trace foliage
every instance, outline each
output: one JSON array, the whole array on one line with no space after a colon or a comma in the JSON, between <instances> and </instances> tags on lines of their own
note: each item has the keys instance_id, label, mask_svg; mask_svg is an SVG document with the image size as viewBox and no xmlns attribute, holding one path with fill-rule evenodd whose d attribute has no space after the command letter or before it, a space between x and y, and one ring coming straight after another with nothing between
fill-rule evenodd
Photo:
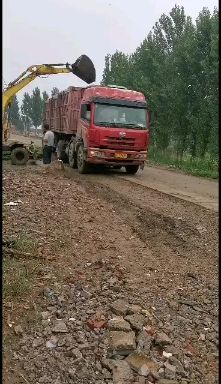
<instances>
[{"instance_id":1,"label":"foliage","mask_svg":"<svg viewBox=\"0 0 221 384\"><path fill-rule=\"evenodd\" d=\"M43 91L42 95L43 103L48 100L49 96L46 91Z\"/></svg>"},{"instance_id":2,"label":"foliage","mask_svg":"<svg viewBox=\"0 0 221 384\"><path fill-rule=\"evenodd\" d=\"M188 153L192 159L205 158L209 155L212 159L217 159L218 155L218 27L218 11L215 7L212 15L206 7L200 12L195 24L186 14L183 7L175 6L168 15L163 14L150 32L133 54L129 55L117 51L112 55L108 54L105 59L105 66L103 74L102 84L117 84L143 92L148 99L149 107L152 111L151 140L153 149L158 152L167 151L172 147L178 161L182 160L184 156Z\"/></svg>"},{"instance_id":3,"label":"foliage","mask_svg":"<svg viewBox=\"0 0 221 384\"><path fill-rule=\"evenodd\" d=\"M21 117L23 124L25 132L29 132L30 128L32 124L31 116L32 104L31 98L29 94L26 92L25 91L23 98L21 108Z\"/></svg>"},{"instance_id":4,"label":"foliage","mask_svg":"<svg viewBox=\"0 0 221 384\"><path fill-rule=\"evenodd\" d=\"M15 126L18 131L22 131L22 123L20 115L19 106L18 100L16 94L11 104L10 110L9 113L9 119L12 125L13 124Z\"/></svg>"},{"instance_id":5,"label":"foliage","mask_svg":"<svg viewBox=\"0 0 221 384\"><path fill-rule=\"evenodd\" d=\"M24 253L24 259L11 258L7 253L7 249L4 251L5 257L3 260L3 269L4 281L3 300L12 300L17 297L22 297L30 291L33 276L37 271L38 264L35 259L29 256L25 256L25 253L31 255L36 255L37 251L37 245L36 241L28 237L24 234L19 234L13 245L13 248L16 255L16 251Z\"/></svg>"},{"instance_id":6,"label":"foliage","mask_svg":"<svg viewBox=\"0 0 221 384\"><path fill-rule=\"evenodd\" d=\"M34 126L37 130L37 127L41 124L42 120L43 106L40 90L37 86L33 91L31 98L31 116L30 116Z\"/></svg>"},{"instance_id":7,"label":"foliage","mask_svg":"<svg viewBox=\"0 0 221 384\"><path fill-rule=\"evenodd\" d=\"M59 93L59 89L57 87L53 87L52 91L51 92L51 96L55 96Z\"/></svg>"},{"instance_id":8,"label":"foliage","mask_svg":"<svg viewBox=\"0 0 221 384\"><path fill-rule=\"evenodd\" d=\"M16 94L13 100L10 108L9 117L10 121L16 128L19 131L29 132L32 125L36 128L42 123L42 117L45 104L49 97L46 91L40 92L40 90L37 86L33 91L31 95L27 92L25 92L22 100L21 107L19 107L19 103ZM51 92L51 94L56 94L59 92L58 88L54 87Z\"/></svg>"},{"instance_id":9,"label":"foliage","mask_svg":"<svg viewBox=\"0 0 221 384\"><path fill-rule=\"evenodd\" d=\"M29 131L32 124L36 128L41 124L42 120L42 116L45 103L49 97L46 91L43 91L42 96L38 87L36 87L33 91L31 96L26 92L24 95L22 102L21 109L21 117L25 131Z\"/></svg>"},{"instance_id":10,"label":"foliage","mask_svg":"<svg viewBox=\"0 0 221 384\"><path fill-rule=\"evenodd\" d=\"M193 157L189 154L184 154L182 160L177 159L176 153L167 149L166 151L162 151L155 148L151 147L148 154L148 163L151 165L157 165L166 166L171 169L178 169L188 174L215 179L217 179L219 175L218 161L213 159L209 154L206 154L205 158L203 159L199 157Z\"/></svg>"}]
</instances>

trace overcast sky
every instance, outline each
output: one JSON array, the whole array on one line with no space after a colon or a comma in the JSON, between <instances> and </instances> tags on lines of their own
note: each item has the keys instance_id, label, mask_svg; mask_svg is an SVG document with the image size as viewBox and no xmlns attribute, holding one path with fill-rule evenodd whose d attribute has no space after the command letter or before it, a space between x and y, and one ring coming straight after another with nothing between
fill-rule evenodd
<instances>
[{"instance_id":1,"label":"overcast sky","mask_svg":"<svg viewBox=\"0 0 221 384\"><path fill-rule=\"evenodd\" d=\"M107 53L113 53L117 50L131 54L147 35L155 23L163 13L168 14L175 4L183 6L186 14L192 17L194 21L203 7L208 7L212 13L214 6L218 7L218 0L111 0L3 0L3 79L7 83L13 80L29 66L42 63L73 62L82 54L86 54L93 60L97 74L96 82L101 82L104 65L104 58ZM82 86L86 84L72 74L65 75L53 75L43 79L37 79L18 94L20 101L25 91L30 92L37 86L42 90L46 90L49 94L51 89L55 86L62 90L71 85Z\"/></svg>"}]
</instances>

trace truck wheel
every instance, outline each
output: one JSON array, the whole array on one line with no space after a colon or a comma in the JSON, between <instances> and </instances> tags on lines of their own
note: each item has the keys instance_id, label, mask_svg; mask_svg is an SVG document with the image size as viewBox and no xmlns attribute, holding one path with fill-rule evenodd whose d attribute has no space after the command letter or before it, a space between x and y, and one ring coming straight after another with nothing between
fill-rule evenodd
<instances>
[{"instance_id":1,"label":"truck wheel","mask_svg":"<svg viewBox=\"0 0 221 384\"><path fill-rule=\"evenodd\" d=\"M29 155L28 150L22 147L16 147L18 148L14 148L11 153L11 161L13 165L25 165L29 159Z\"/></svg>"},{"instance_id":2,"label":"truck wheel","mask_svg":"<svg viewBox=\"0 0 221 384\"><path fill-rule=\"evenodd\" d=\"M72 141L69 145L68 150L68 154L69 164L71 168L75 168L76 170L77 166L77 156L74 149L74 144Z\"/></svg>"},{"instance_id":3,"label":"truck wheel","mask_svg":"<svg viewBox=\"0 0 221 384\"><path fill-rule=\"evenodd\" d=\"M77 165L78 171L80 174L84 174L88 172L88 169L89 167L86 161L85 160L84 146L82 144L78 147L77 154Z\"/></svg>"},{"instance_id":4,"label":"truck wheel","mask_svg":"<svg viewBox=\"0 0 221 384\"><path fill-rule=\"evenodd\" d=\"M64 163L68 163L68 158L65 152L65 145L66 147L64 140L59 140L57 146L57 155L58 159L62 160Z\"/></svg>"},{"instance_id":5,"label":"truck wheel","mask_svg":"<svg viewBox=\"0 0 221 384\"><path fill-rule=\"evenodd\" d=\"M126 171L127 173L133 175L131 174L136 174L139 168L139 165L129 165L125 167L126 169Z\"/></svg>"}]
</instances>

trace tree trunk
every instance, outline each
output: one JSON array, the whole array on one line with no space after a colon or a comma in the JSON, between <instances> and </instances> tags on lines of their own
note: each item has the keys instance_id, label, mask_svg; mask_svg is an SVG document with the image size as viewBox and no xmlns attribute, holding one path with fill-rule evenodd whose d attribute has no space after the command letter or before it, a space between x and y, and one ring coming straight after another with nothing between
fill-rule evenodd
<instances>
[{"instance_id":1,"label":"tree trunk","mask_svg":"<svg viewBox=\"0 0 221 384\"><path fill-rule=\"evenodd\" d=\"M203 140L201 149L200 156L202 158L204 158L206 153L209 141L209 136L205 136Z\"/></svg>"},{"instance_id":2,"label":"tree trunk","mask_svg":"<svg viewBox=\"0 0 221 384\"><path fill-rule=\"evenodd\" d=\"M191 158L195 158L196 157L196 153L197 139L197 135L195 130L192 134L192 141L190 153L191 153Z\"/></svg>"}]
</instances>

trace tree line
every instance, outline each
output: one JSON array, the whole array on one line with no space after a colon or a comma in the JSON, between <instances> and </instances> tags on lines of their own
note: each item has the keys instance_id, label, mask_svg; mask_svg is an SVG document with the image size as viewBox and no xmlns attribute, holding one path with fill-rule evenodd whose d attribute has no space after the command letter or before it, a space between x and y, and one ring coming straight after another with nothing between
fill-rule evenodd
<instances>
[{"instance_id":1,"label":"tree line","mask_svg":"<svg viewBox=\"0 0 221 384\"><path fill-rule=\"evenodd\" d=\"M193 158L199 157L203 158L208 155L212 158L217 158L218 154L218 67L219 63L218 52L218 28L219 18L218 11L215 7L212 15L206 7L199 14L195 23L185 14L184 7L174 6L169 15L163 14L137 49L130 55L117 51L112 55L106 54L102 85L115 84L143 92L148 100L149 107L152 112L151 137L151 145L160 151L167 151L171 149L175 152L178 159L182 159L186 152Z\"/></svg>"},{"instance_id":2,"label":"tree line","mask_svg":"<svg viewBox=\"0 0 221 384\"><path fill-rule=\"evenodd\" d=\"M15 96L11 105L9 117L11 124L15 126L18 131L23 132L29 132L31 127L34 126L36 131L41 124L45 101L49 98L49 96L46 91L40 92L40 89L37 87L33 90L31 95L25 91L20 108L17 96ZM51 97L59 93L59 88L54 87L51 92Z\"/></svg>"}]
</instances>

